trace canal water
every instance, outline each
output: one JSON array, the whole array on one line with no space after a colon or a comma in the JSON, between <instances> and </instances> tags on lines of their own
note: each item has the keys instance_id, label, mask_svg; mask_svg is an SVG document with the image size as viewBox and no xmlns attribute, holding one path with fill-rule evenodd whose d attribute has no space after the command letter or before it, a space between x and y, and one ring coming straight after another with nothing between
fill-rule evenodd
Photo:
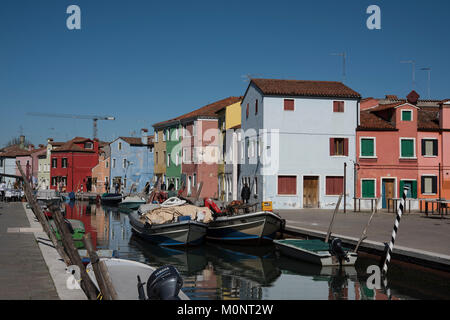
<instances>
[{"instance_id":1,"label":"canal water","mask_svg":"<svg viewBox=\"0 0 450 320\"><path fill-rule=\"evenodd\" d=\"M450 299L450 277L443 274L422 270L416 267L391 265L387 287L379 289L369 289L366 284L369 276L366 272L368 266L379 263L377 261L364 257L359 258L355 267L347 267L343 270L330 267L322 267L297 261L278 254L273 245L259 247L237 246L209 243L189 249L177 249L160 247L148 243L133 235L127 214L119 212L118 208L102 206L85 202L65 203L67 219L80 219L84 224L86 231L90 233L94 246L98 249L109 249L116 250L118 257L142 262L154 267L158 267L169 264L176 267L184 279L183 291L192 299L225 300L253 299L326 300L342 299L347 300L424 299Z\"/></svg>"}]
</instances>

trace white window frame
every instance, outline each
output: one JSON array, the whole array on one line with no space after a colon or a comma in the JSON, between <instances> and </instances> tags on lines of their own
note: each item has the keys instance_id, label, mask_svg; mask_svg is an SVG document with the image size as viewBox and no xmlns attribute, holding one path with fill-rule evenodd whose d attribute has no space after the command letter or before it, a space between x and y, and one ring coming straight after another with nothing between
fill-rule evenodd
<instances>
[{"instance_id":1,"label":"white window frame","mask_svg":"<svg viewBox=\"0 0 450 320\"><path fill-rule=\"evenodd\" d=\"M436 177L437 188L437 192L439 189L439 185L438 176L434 174L424 174L420 176L420 180L422 183L422 177L426 177L424 178L430 177L428 178ZM425 192L420 194L424 195L428 195L433 196L437 195L437 193L432 193L434 192L429 193ZM421 191L422 189L422 184L420 189Z\"/></svg>"},{"instance_id":2,"label":"white window frame","mask_svg":"<svg viewBox=\"0 0 450 320\"><path fill-rule=\"evenodd\" d=\"M406 109L406 110L404 109L402 110L401 111L401 121L412 122L414 120L413 117L413 110ZM404 120L403 117L403 113L405 112L409 112L411 115L411 120Z\"/></svg>"},{"instance_id":3,"label":"white window frame","mask_svg":"<svg viewBox=\"0 0 450 320\"><path fill-rule=\"evenodd\" d=\"M362 189L363 183L361 182L370 180L371 181L375 181L374 186L374 193L375 199L377 196L377 192L376 194L377 188L377 179L375 178L361 178L360 181L360 198L362 199L366 199L364 198L363 198L363 194ZM381 192L380 193L381 195Z\"/></svg>"},{"instance_id":4,"label":"white window frame","mask_svg":"<svg viewBox=\"0 0 450 320\"><path fill-rule=\"evenodd\" d=\"M376 137L359 137L359 156L360 158L373 159L377 158L376 147ZM374 141L374 156L363 156L362 153L362 140L365 139L370 139Z\"/></svg>"},{"instance_id":5,"label":"white window frame","mask_svg":"<svg viewBox=\"0 0 450 320\"><path fill-rule=\"evenodd\" d=\"M421 142L424 140L433 140L437 141L438 145L438 150L439 148L439 139L434 137L423 137L422 139L421 137ZM439 156L437 155L430 155L432 156L427 155L423 155L422 157L429 158L436 158ZM421 149L422 147L422 143L421 144ZM422 154L422 152L419 153Z\"/></svg>"},{"instance_id":6,"label":"white window frame","mask_svg":"<svg viewBox=\"0 0 450 320\"><path fill-rule=\"evenodd\" d=\"M417 138L411 137L400 137L399 140L399 158L402 159L417 159L416 148L417 150L416 139ZM402 144L402 140L413 140L414 142L414 148L413 146L414 156L412 157L402 157Z\"/></svg>"}]
</instances>

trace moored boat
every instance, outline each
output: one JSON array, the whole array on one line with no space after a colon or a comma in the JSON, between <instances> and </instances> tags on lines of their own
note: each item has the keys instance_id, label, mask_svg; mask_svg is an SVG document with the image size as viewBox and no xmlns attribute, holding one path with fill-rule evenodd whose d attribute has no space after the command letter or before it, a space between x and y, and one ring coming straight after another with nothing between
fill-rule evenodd
<instances>
[{"instance_id":1,"label":"moored boat","mask_svg":"<svg viewBox=\"0 0 450 320\"><path fill-rule=\"evenodd\" d=\"M119 205L119 207L120 211L125 212L130 212L134 210L137 210L141 205L146 203L145 199L142 198L138 196L126 196Z\"/></svg>"},{"instance_id":2,"label":"moored boat","mask_svg":"<svg viewBox=\"0 0 450 320\"><path fill-rule=\"evenodd\" d=\"M122 194L118 193L103 193L101 197L101 203L103 204L107 204L111 205L120 203L122 200Z\"/></svg>"},{"instance_id":3,"label":"moored boat","mask_svg":"<svg viewBox=\"0 0 450 320\"><path fill-rule=\"evenodd\" d=\"M117 294L118 300L139 300L146 299L171 300L173 299L188 300L190 299L185 295L181 289L183 281L177 270L171 266L166 266L156 269L143 263L129 260L112 258L100 258L105 264L114 288ZM95 275L92 264L88 264L86 270L89 276L96 286L98 291L100 291ZM146 282L147 292L146 297L142 281Z\"/></svg>"},{"instance_id":4,"label":"moored boat","mask_svg":"<svg viewBox=\"0 0 450 320\"><path fill-rule=\"evenodd\" d=\"M82 248L84 247L83 238L84 234L85 236L85 227L82 221L73 219L65 219L66 223L68 223L69 229L71 231L73 240L76 248ZM55 233L56 239L61 242L61 236L54 220L50 220L49 222L51 227Z\"/></svg>"},{"instance_id":5,"label":"moored boat","mask_svg":"<svg viewBox=\"0 0 450 320\"><path fill-rule=\"evenodd\" d=\"M329 244L321 240L315 239L306 240L292 239L274 240L276 248L283 254L292 258L324 266L337 266L341 265L345 266L354 265L358 257L357 253L353 252L343 247L340 243L340 239L336 238Z\"/></svg>"},{"instance_id":6,"label":"moored boat","mask_svg":"<svg viewBox=\"0 0 450 320\"><path fill-rule=\"evenodd\" d=\"M206 238L212 241L223 241L237 243L248 244L255 243L259 244L268 242L269 243L274 240L278 232L282 231L284 224L284 220L275 213L267 211L230 215L216 217L213 221L209 223Z\"/></svg>"},{"instance_id":7,"label":"moored boat","mask_svg":"<svg viewBox=\"0 0 450 320\"><path fill-rule=\"evenodd\" d=\"M147 241L160 245L167 246L188 246L201 244L204 240L207 228L207 224L195 220L191 220L189 216L178 217L177 221L160 224L150 224L142 220L137 211L132 211L129 216L130 224L133 232Z\"/></svg>"}]
</instances>

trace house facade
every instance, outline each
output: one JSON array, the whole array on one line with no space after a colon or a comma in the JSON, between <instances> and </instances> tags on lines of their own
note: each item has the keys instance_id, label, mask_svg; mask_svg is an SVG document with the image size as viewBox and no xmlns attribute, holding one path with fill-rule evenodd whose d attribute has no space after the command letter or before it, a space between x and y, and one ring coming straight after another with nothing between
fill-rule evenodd
<instances>
[{"instance_id":1,"label":"house facade","mask_svg":"<svg viewBox=\"0 0 450 320\"><path fill-rule=\"evenodd\" d=\"M387 208L389 199L401 197L404 186L409 186L407 198L412 199L433 199L448 196L448 154L444 146L449 124L446 120L447 114L444 102L432 101L421 102L417 93L413 90L403 101L394 96L387 96L377 104L361 111L361 123L357 130L357 154L358 158L357 183L357 198L381 198L379 208ZM416 210L419 205L418 201L411 201L411 207ZM361 207L367 207L371 204L361 204Z\"/></svg>"},{"instance_id":2,"label":"house facade","mask_svg":"<svg viewBox=\"0 0 450 320\"><path fill-rule=\"evenodd\" d=\"M114 191L115 182L119 183L121 192L126 192L135 191L139 192L143 190L147 182L152 183L154 174L154 150L153 137L148 137L148 129L141 129L141 137L120 137L110 143L111 160L110 167L110 190Z\"/></svg>"},{"instance_id":3,"label":"house facade","mask_svg":"<svg viewBox=\"0 0 450 320\"><path fill-rule=\"evenodd\" d=\"M50 159L50 188L57 190L69 192L91 192L93 183L92 178L92 168L98 164L98 156L99 148L98 141L81 137L77 137L60 146L52 149Z\"/></svg>"},{"instance_id":4,"label":"house facade","mask_svg":"<svg viewBox=\"0 0 450 320\"><path fill-rule=\"evenodd\" d=\"M45 153L39 154L38 157L38 184L39 188L44 190L49 189L51 184L50 175L50 168L51 150L56 147L62 146L65 142L55 142L52 138L48 138Z\"/></svg>"},{"instance_id":5,"label":"house facade","mask_svg":"<svg viewBox=\"0 0 450 320\"><path fill-rule=\"evenodd\" d=\"M349 169L352 162L356 161L355 148L355 130L359 123L359 106L360 94L339 82L262 79L252 79L242 100L241 109L242 129L240 133L240 159L241 167L238 189L242 190L243 185L247 183L251 189L250 202L272 201L273 209L324 208L334 208L340 194L346 193L346 206L352 209L353 183L353 172Z\"/></svg>"},{"instance_id":6,"label":"house facade","mask_svg":"<svg viewBox=\"0 0 450 320\"><path fill-rule=\"evenodd\" d=\"M166 147L165 134L164 130L159 130L155 126L154 137L154 171L155 179L160 179L160 184L166 184L166 160L167 156Z\"/></svg>"},{"instance_id":7,"label":"house facade","mask_svg":"<svg viewBox=\"0 0 450 320\"><path fill-rule=\"evenodd\" d=\"M111 191L110 184L110 164L111 156L110 145L107 143L105 143L99 147L99 161L97 165L92 169L93 187L93 192L101 194L107 192L107 186Z\"/></svg>"}]
</instances>

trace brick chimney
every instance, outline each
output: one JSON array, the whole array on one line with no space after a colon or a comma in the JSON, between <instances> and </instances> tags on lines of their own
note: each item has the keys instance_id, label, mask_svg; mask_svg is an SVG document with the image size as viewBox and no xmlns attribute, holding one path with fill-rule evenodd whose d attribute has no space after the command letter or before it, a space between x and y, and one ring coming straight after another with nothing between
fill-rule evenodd
<instances>
[{"instance_id":1,"label":"brick chimney","mask_svg":"<svg viewBox=\"0 0 450 320\"><path fill-rule=\"evenodd\" d=\"M142 144L148 145L146 144L148 144L148 140L147 136L148 134L148 129L142 128L141 131L141 140Z\"/></svg>"},{"instance_id":2,"label":"brick chimney","mask_svg":"<svg viewBox=\"0 0 450 320\"><path fill-rule=\"evenodd\" d=\"M420 96L417 92L413 90L414 91L412 91L407 95L407 99L408 103L413 104L411 105L416 105L418 100L420 97Z\"/></svg>"}]
</instances>

